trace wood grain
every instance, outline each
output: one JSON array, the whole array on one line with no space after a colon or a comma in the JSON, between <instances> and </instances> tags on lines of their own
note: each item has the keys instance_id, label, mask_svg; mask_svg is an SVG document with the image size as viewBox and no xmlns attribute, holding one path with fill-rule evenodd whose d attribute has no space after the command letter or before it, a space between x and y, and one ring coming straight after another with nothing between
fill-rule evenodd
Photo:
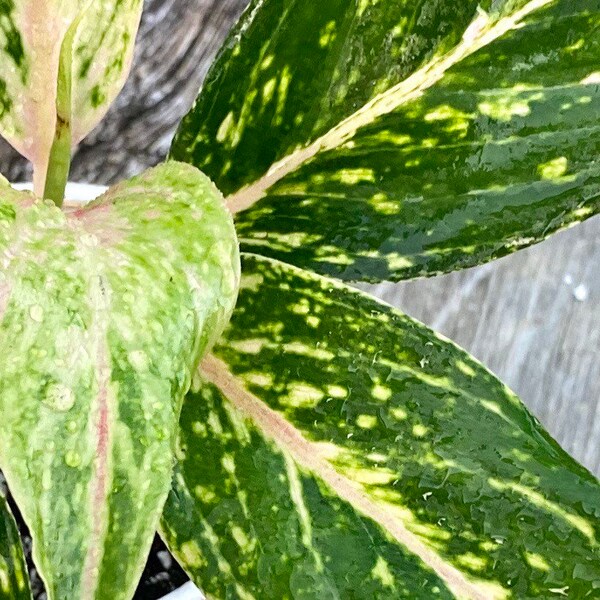
<instances>
[{"instance_id":1,"label":"wood grain","mask_svg":"<svg viewBox=\"0 0 600 600\"><path fill-rule=\"evenodd\" d=\"M438 278L394 285L362 286L444 333L474 354L514 389L556 438L570 452L596 474L600 474L600 281L600 218L595 218L542 244L492 264ZM110 183L139 172L163 160L179 119L190 107L212 61L228 31L248 0L146 0L146 8L131 78L107 118L81 146L75 155L71 180ZM31 178L28 166L3 142L0 146L0 171L13 181ZM576 300L574 291L580 284L587 292L586 300Z\"/></svg>"}]
</instances>

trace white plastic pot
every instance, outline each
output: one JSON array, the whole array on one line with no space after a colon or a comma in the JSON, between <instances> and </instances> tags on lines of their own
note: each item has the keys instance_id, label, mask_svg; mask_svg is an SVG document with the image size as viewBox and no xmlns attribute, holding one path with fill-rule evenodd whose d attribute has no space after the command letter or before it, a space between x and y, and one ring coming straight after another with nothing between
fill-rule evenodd
<instances>
[{"instance_id":1,"label":"white plastic pot","mask_svg":"<svg viewBox=\"0 0 600 600\"><path fill-rule=\"evenodd\" d=\"M107 187L101 185L82 183L68 183L65 196L70 202L84 204L96 198L106 191ZM12 187L19 190L27 190L31 191L33 187L31 183L16 183L11 185Z\"/></svg>"},{"instance_id":2,"label":"white plastic pot","mask_svg":"<svg viewBox=\"0 0 600 600\"><path fill-rule=\"evenodd\" d=\"M107 190L107 186L83 183L68 183L67 186L65 196L67 200L73 203L78 203L85 204L95 199ZM162 600L207 600L202 592L191 582L187 583L162 598ZM32 190L33 187L31 183L17 183L12 185L15 189L24 190Z\"/></svg>"},{"instance_id":3,"label":"white plastic pot","mask_svg":"<svg viewBox=\"0 0 600 600\"><path fill-rule=\"evenodd\" d=\"M163 597L163 600L206 600L205 596L202 593L192 582L188 582L176 590Z\"/></svg>"}]
</instances>

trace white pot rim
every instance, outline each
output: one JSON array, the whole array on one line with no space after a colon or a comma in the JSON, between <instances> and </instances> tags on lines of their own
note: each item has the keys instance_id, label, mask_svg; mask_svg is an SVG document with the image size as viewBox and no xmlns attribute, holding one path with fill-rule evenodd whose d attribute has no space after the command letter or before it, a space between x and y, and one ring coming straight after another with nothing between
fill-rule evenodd
<instances>
[{"instance_id":1,"label":"white pot rim","mask_svg":"<svg viewBox=\"0 0 600 600\"><path fill-rule=\"evenodd\" d=\"M206 598L198 588L190 581L179 588L168 594L160 600L206 600Z\"/></svg>"},{"instance_id":2,"label":"white pot rim","mask_svg":"<svg viewBox=\"0 0 600 600\"><path fill-rule=\"evenodd\" d=\"M86 203L93 200L105 192L109 187L102 185L85 183L69 182L67 185L65 195L68 201L76 203ZM19 190L32 191L33 187L33 184L29 182L20 182L11 184L13 188Z\"/></svg>"},{"instance_id":3,"label":"white pot rim","mask_svg":"<svg viewBox=\"0 0 600 600\"><path fill-rule=\"evenodd\" d=\"M66 189L65 196L69 202L85 204L95 199L106 191L109 187L97 184L79 183L69 182ZM161 600L207 600L202 593L190 580L184 585L163 597ZM33 188L33 183L16 183L12 184L13 189L31 191Z\"/></svg>"}]
</instances>

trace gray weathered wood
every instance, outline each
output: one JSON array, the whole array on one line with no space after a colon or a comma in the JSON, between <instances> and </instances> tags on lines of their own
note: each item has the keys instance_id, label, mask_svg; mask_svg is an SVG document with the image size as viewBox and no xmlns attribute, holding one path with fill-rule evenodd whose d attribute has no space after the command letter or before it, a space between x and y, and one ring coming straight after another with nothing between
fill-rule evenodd
<instances>
[{"instance_id":1,"label":"gray weathered wood","mask_svg":"<svg viewBox=\"0 0 600 600\"><path fill-rule=\"evenodd\" d=\"M111 183L137 173L162 161L168 151L174 130L182 116L189 110L197 94L203 79L230 28L246 5L248 0L145 0L145 6L132 73L123 91L105 119L80 146L72 161L71 180L98 183ZM0 140L0 172L12 181L31 179L31 173L27 164L4 142Z\"/></svg>"},{"instance_id":2,"label":"gray weathered wood","mask_svg":"<svg viewBox=\"0 0 600 600\"><path fill-rule=\"evenodd\" d=\"M596 218L531 249L477 269L438 278L395 285L386 284L373 288L376 294L439 330L462 345L493 370L517 392L565 448L600 475L600 310L600 219ZM74 158L72 180L110 183L154 165L165 157L176 123L190 107L209 66L231 25L248 0L147 0L132 77L107 118L82 145ZM13 180L30 178L27 166L5 144L0 147L0 171ZM581 284L587 287L588 299L579 302L574 296L574 288Z\"/></svg>"}]
</instances>

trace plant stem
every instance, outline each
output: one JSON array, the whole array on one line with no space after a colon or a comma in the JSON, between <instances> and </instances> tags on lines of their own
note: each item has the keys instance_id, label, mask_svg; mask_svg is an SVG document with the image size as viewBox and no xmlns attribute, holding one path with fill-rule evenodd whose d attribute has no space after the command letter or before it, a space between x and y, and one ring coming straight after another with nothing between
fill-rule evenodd
<instances>
[{"instance_id":1,"label":"plant stem","mask_svg":"<svg viewBox=\"0 0 600 600\"><path fill-rule=\"evenodd\" d=\"M56 112L57 116L55 135L50 154L44 192L44 197L53 201L58 207L62 206L70 169L72 142L71 122L72 66L73 42L79 19L77 19L70 27L62 43L59 64L57 87Z\"/></svg>"},{"instance_id":2,"label":"plant stem","mask_svg":"<svg viewBox=\"0 0 600 600\"><path fill-rule=\"evenodd\" d=\"M57 113L57 121L55 137L51 150L47 174L44 191L44 197L51 200L60 208L63 204L66 186L70 169L71 157L71 131L70 122L66 121Z\"/></svg>"}]
</instances>

